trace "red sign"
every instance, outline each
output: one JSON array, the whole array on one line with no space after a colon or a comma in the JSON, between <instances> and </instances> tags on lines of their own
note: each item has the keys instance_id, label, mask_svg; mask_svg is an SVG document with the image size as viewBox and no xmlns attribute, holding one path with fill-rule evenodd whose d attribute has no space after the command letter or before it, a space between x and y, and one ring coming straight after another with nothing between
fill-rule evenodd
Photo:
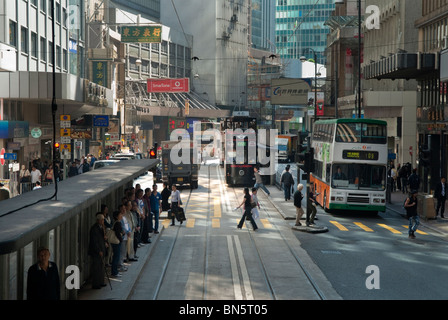
<instances>
[{"instance_id":1,"label":"red sign","mask_svg":"<svg viewBox=\"0 0 448 320\"><path fill-rule=\"evenodd\" d=\"M0 152L0 163L2 166L5 164L4 153L5 155L5 150L3 147Z\"/></svg>"},{"instance_id":2,"label":"red sign","mask_svg":"<svg viewBox=\"0 0 448 320\"><path fill-rule=\"evenodd\" d=\"M178 79L147 79L147 92L152 93L169 92L167 93L190 92L189 83L189 78L182 78Z\"/></svg>"}]
</instances>

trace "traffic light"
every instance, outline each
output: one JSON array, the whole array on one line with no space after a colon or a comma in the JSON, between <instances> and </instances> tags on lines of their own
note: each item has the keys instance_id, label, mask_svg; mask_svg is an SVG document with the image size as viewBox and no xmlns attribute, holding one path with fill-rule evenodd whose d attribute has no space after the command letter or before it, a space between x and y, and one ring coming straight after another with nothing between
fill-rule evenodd
<instances>
[{"instance_id":1,"label":"traffic light","mask_svg":"<svg viewBox=\"0 0 448 320\"><path fill-rule=\"evenodd\" d=\"M54 156L53 158L57 161L61 160L60 159L60 146L59 142L55 142L54 145L54 150L53 148Z\"/></svg>"},{"instance_id":2,"label":"traffic light","mask_svg":"<svg viewBox=\"0 0 448 320\"><path fill-rule=\"evenodd\" d=\"M304 171L307 172L314 172L314 148L310 148L308 152L305 153L305 162Z\"/></svg>"},{"instance_id":3,"label":"traffic light","mask_svg":"<svg viewBox=\"0 0 448 320\"><path fill-rule=\"evenodd\" d=\"M419 158L419 162L423 167L427 167L430 166L431 159L430 158L430 154L431 152L427 145L423 146L420 146Z\"/></svg>"},{"instance_id":4,"label":"traffic light","mask_svg":"<svg viewBox=\"0 0 448 320\"><path fill-rule=\"evenodd\" d=\"M150 159L156 159L156 152L154 148L151 148L149 153L150 157Z\"/></svg>"}]
</instances>

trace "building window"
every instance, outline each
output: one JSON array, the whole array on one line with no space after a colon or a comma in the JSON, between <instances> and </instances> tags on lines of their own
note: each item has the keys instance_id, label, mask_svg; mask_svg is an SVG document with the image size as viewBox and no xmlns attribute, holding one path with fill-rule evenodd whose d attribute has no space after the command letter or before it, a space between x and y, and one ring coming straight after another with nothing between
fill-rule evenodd
<instances>
[{"instance_id":1,"label":"building window","mask_svg":"<svg viewBox=\"0 0 448 320\"><path fill-rule=\"evenodd\" d=\"M21 51L28 54L29 50L28 43L28 29L24 27L21 27Z\"/></svg>"},{"instance_id":2,"label":"building window","mask_svg":"<svg viewBox=\"0 0 448 320\"><path fill-rule=\"evenodd\" d=\"M17 46L17 23L11 20L10 19L9 28L9 41L10 45L15 46Z\"/></svg>"},{"instance_id":3,"label":"building window","mask_svg":"<svg viewBox=\"0 0 448 320\"><path fill-rule=\"evenodd\" d=\"M47 51L46 44L46 39L42 37L40 39L40 58L42 61L46 61L46 55Z\"/></svg>"},{"instance_id":4,"label":"building window","mask_svg":"<svg viewBox=\"0 0 448 320\"><path fill-rule=\"evenodd\" d=\"M37 7L37 4L38 0L31 0L31 4Z\"/></svg>"},{"instance_id":5,"label":"building window","mask_svg":"<svg viewBox=\"0 0 448 320\"><path fill-rule=\"evenodd\" d=\"M57 46L56 51L56 63L57 67L59 67L60 69L61 65L61 47L59 46Z\"/></svg>"},{"instance_id":6,"label":"building window","mask_svg":"<svg viewBox=\"0 0 448 320\"><path fill-rule=\"evenodd\" d=\"M31 55L36 58L37 58L38 50L37 34L33 32L31 32Z\"/></svg>"},{"instance_id":7,"label":"building window","mask_svg":"<svg viewBox=\"0 0 448 320\"><path fill-rule=\"evenodd\" d=\"M46 0L40 0L40 10L45 12L46 10Z\"/></svg>"},{"instance_id":8,"label":"building window","mask_svg":"<svg viewBox=\"0 0 448 320\"><path fill-rule=\"evenodd\" d=\"M51 64L53 64L53 42L49 41L48 44L48 62Z\"/></svg>"},{"instance_id":9,"label":"building window","mask_svg":"<svg viewBox=\"0 0 448 320\"><path fill-rule=\"evenodd\" d=\"M56 21L60 23L61 21L61 8L60 3L56 3L55 9L56 9L55 15L56 19Z\"/></svg>"},{"instance_id":10,"label":"building window","mask_svg":"<svg viewBox=\"0 0 448 320\"><path fill-rule=\"evenodd\" d=\"M63 66L64 70L68 70L68 54L66 49L63 49Z\"/></svg>"}]
</instances>

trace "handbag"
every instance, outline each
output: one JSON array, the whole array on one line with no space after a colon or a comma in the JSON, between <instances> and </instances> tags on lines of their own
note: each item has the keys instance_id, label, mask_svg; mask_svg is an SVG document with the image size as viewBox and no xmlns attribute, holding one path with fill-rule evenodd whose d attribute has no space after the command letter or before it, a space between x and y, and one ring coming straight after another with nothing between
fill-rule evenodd
<instances>
[{"instance_id":1,"label":"handbag","mask_svg":"<svg viewBox=\"0 0 448 320\"><path fill-rule=\"evenodd\" d=\"M255 208L257 205L255 202L251 202L251 208Z\"/></svg>"},{"instance_id":2,"label":"handbag","mask_svg":"<svg viewBox=\"0 0 448 320\"><path fill-rule=\"evenodd\" d=\"M119 244L120 242L120 241L117 237L114 230L113 231L113 226L111 229L107 230L106 235L107 241L111 244ZM115 226L115 223L114 224Z\"/></svg>"}]
</instances>

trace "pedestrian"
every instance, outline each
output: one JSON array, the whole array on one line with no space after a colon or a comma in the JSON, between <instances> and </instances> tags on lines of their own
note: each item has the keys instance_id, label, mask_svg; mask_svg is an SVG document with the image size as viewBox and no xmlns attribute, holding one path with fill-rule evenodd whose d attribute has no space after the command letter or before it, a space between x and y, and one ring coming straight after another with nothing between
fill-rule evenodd
<instances>
[{"instance_id":1,"label":"pedestrian","mask_svg":"<svg viewBox=\"0 0 448 320\"><path fill-rule=\"evenodd\" d=\"M396 182L396 189L400 191L402 190L402 188L401 181L402 183L401 174L401 164L399 163L397 167L396 174L397 175Z\"/></svg>"},{"instance_id":2,"label":"pedestrian","mask_svg":"<svg viewBox=\"0 0 448 320\"><path fill-rule=\"evenodd\" d=\"M254 187L258 189L258 188L262 188L267 194L269 196L270 196L270 192L269 191L264 184L258 167L254 167L255 184Z\"/></svg>"},{"instance_id":3,"label":"pedestrian","mask_svg":"<svg viewBox=\"0 0 448 320\"><path fill-rule=\"evenodd\" d=\"M48 248L44 247L40 247L37 251L37 257L38 261L28 269L27 280L27 300L60 300L60 280L57 266L54 262L50 261L50 252Z\"/></svg>"},{"instance_id":4,"label":"pedestrian","mask_svg":"<svg viewBox=\"0 0 448 320\"><path fill-rule=\"evenodd\" d=\"M107 234L108 231L112 229L113 223L113 219L109 213L109 209L107 205L105 204L101 204L101 208L100 212L104 217L104 223L105 233ZM111 265L112 257L112 249L111 245L107 240L106 242L106 249L107 253L105 258L105 262L106 266L110 266Z\"/></svg>"},{"instance_id":5,"label":"pedestrian","mask_svg":"<svg viewBox=\"0 0 448 320\"><path fill-rule=\"evenodd\" d=\"M254 220L258 219L259 217L259 212L260 206L257 195L257 191L258 189L254 187L253 189L252 187L252 192L251 201L256 204L256 206L252 208L252 213L251 211Z\"/></svg>"},{"instance_id":6,"label":"pedestrian","mask_svg":"<svg viewBox=\"0 0 448 320\"><path fill-rule=\"evenodd\" d=\"M179 207L182 203L180 195L180 192L175 184L172 185L171 202L171 215L172 221L171 226L174 226L175 224L175 218L178 217ZM180 218L180 224L184 223L183 222Z\"/></svg>"},{"instance_id":7,"label":"pedestrian","mask_svg":"<svg viewBox=\"0 0 448 320\"><path fill-rule=\"evenodd\" d=\"M441 218L444 218L445 205L446 199L447 185L446 178L442 176L441 181L437 184L435 189L434 196L437 200L437 202L436 217L437 217L439 213L439 208L440 210Z\"/></svg>"},{"instance_id":8,"label":"pedestrian","mask_svg":"<svg viewBox=\"0 0 448 320\"><path fill-rule=\"evenodd\" d=\"M317 193L315 195L313 191L314 189L314 184L311 184L307 200L307 217L306 224L307 226L314 225L315 215L316 217L317 211L317 203L316 199Z\"/></svg>"},{"instance_id":9,"label":"pedestrian","mask_svg":"<svg viewBox=\"0 0 448 320\"><path fill-rule=\"evenodd\" d=\"M168 183L167 182L163 182L163 189L161 193L162 201L161 203L162 207L162 211L168 211L170 208L169 199L171 195L171 191L168 187Z\"/></svg>"},{"instance_id":10,"label":"pedestrian","mask_svg":"<svg viewBox=\"0 0 448 320\"><path fill-rule=\"evenodd\" d=\"M406 200L404 206L406 210L407 214L407 218L409 219L409 238L414 239L415 237L415 232L417 229L419 225L420 221L419 216L417 212L418 201L417 196L418 191L416 190L412 190L409 196Z\"/></svg>"},{"instance_id":11,"label":"pedestrian","mask_svg":"<svg viewBox=\"0 0 448 320\"><path fill-rule=\"evenodd\" d=\"M51 183L54 181L54 173L53 166L51 163L48 168L49 169L46 169L44 176L44 182Z\"/></svg>"},{"instance_id":12,"label":"pedestrian","mask_svg":"<svg viewBox=\"0 0 448 320\"><path fill-rule=\"evenodd\" d=\"M407 193L408 192L407 188L408 172L408 166L407 164L403 164L399 171L399 178L401 181L401 190L403 194Z\"/></svg>"},{"instance_id":13,"label":"pedestrian","mask_svg":"<svg viewBox=\"0 0 448 320\"><path fill-rule=\"evenodd\" d=\"M417 170L416 168L412 170L412 174L410 175L408 179L408 183L410 190L416 190L418 193L420 182L420 178L417 174Z\"/></svg>"},{"instance_id":14,"label":"pedestrian","mask_svg":"<svg viewBox=\"0 0 448 320\"><path fill-rule=\"evenodd\" d=\"M144 205L144 218L141 237L141 242L144 244L152 243L151 242L150 238L148 234L153 232L153 222L150 202L151 190L150 188L145 188L143 198L142 198Z\"/></svg>"},{"instance_id":15,"label":"pedestrian","mask_svg":"<svg viewBox=\"0 0 448 320\"><path fill-rule=\"evenodd\" d=\"M288 164L285 169L286 171L282 174L280 183L283 184L285 201L286 201L290 200L291 194L291 189L294 184L294 180L292 174L289 172L290 168Z\"/></svg>"},{"instance_id":16,"label":"pedestrian","mask_svg":"<svg viewBox=\"0 0 448 320\"><path fill-rule=\"evenodd\" d=\"M134 261L139 261L135 258L134 253L134 236L136 224L132 210L133 206L133 201L128 200L125 205L126 209L126 211L124 217L128 224L128 229L126 248L125 262Z\"/></svg>"},{"instance_id":17,"label":"pedestrian","mask_svg":"<svg viewBox=\"0 0 448 320\"><path fill-rule=\"evenodd\" d=\"M137 199L136 201L132 201L132 206L131 213L133 217L135 223L133 237L134 238L132 250L133 250L133 255L134 259L138 259L137 253L137 249L142 246L140 242L140 232L142 228L142 219L141 221Z\"/></svg>"},{"instance_id":18,"label":"pedestrian","mask_svg":"<svg viewBox=\"0 0 448 320\"><path fill-rule=\"evenodd\" d=\"M33 190L41 189L42 188L41 183L40 181L36 181L35 186L34 185Z\"/></svg>"},{"instance_id":19,"label":"pedestrian","mask_svg":"<svg viewBox=\"0 0 448 320\"><path fill-rule=\"evenodd\" d=\"M42 175L40 171L34 166L32 166L32 169L30 174L31 176L31 181L32 185L35 185L37 181L41 182L41 177Z\"/></svg>"},{"instance_id":20,"label":"pedestrian","mask_svg":"<svg viewBox=\"0 0 448 320\"><path fill-rule=\"evenodd\" d=\"M122 212L118 210L113 212L114 223L113 224L112 229L115 233L115 237L118 239L119 243L111 243L113 254L112 258L111 275L114 277L121 277L122 274L118 271L119 265L120 265L121 249L123 238L124 233L122 227L121 223L122 217Z\"/></svg>"},{"instance_id":21,"label":"pedestrian","mask_svg":"<svg viewBox=\"0 0 448 320\"><path fill-rule=\"evenodd\" d=\"M296 209L296 219L295 226L301 226L301 224L300 220L304 213L303 209L302 208L302 203L303 196L301 191L303 190L303 184L299 184L293 196L294 201L294 205Z\"/></svg>"},{"instance_id":22,"label":"pedestrian","mask_svg":"<svg viewBox=\"0 0 448 320\"><path fill-rule=\"evenodd\" d=\"M91 277L92 275L92 289L99 289L102 287L106 286L104 281L105 273L105 267L106 245L105 236L104 215L99 212L96 215L96 220L95 224L91 227L90 232L90 238L88 254L91 256L92 262Z\"/></svg>"},{"instance_id":23,"label":"pedestrian","mask_svg":"<svg viewBox=\"0 0 448 320\"><path fill-rule=\"evenodd\" d=\"M252 216L251 210L252 210L251 200L251 196L249 192L249 188L245 187L244 190L244 198L241 204L236 208L234 209L237 209L244 205L244 213L237 227L239 229L241 229L247 217L250 221L253 227L253 231L256 231L258 228Z\"/></svg>"},{"instance_id":24,"label":"pedestrian","mask_svg":"<svg viewBox=\"0 0 448 320\"><path fill-rule=\"evenodd\" d=\"M73 177L77 175L78 175L78 171L76 161L73 161L70 166L69 169L68 173L68 177Z\"/></svg>"},{"instance_id":25,"label":"pedestrian","mask_svg":"<svg viewBox=\"0 0 448 320\"><path fill-rule=\"evenodd\" d=\"M161 195L157 190L157 186L155 183L153 186L153 190L151 194L150 199L151 211L154 217L154 233L157 234L160 232L158 230L159 226L159 217L161 210L161 205L160 207L161 201Z\"/></svg>"},{"instance_id":26,"label":"pedestrian","mask_svg":"<svg viewBox=\"0 0 448 320\"><path fill-rule=\"evenodd\" d=\"M122 236L122 240L120 250L120 270L123 271L127 271L127 268L124 263L127 262L127 246L128 240L130 233L130 226L126 216L127 205L123 204L119 205L118 209L122 215L121 221L120 221L122 229L123 234Z\"/></svg>"},{"instance_id":27,"label":"pedestrian","mask_svg":"<svg viewBox=\"0 0 448 320\"><path fill-rule=\"evenodd\" d=\"M142 235L145 218L145 207L143 198L144 194L144 190L142 189L137 189L136 193L137 213L137 218L136 218L138 226L137 238L137 241L135 241L135 245L140 246L142 245Z\"/></svg>"}]
</instances>

